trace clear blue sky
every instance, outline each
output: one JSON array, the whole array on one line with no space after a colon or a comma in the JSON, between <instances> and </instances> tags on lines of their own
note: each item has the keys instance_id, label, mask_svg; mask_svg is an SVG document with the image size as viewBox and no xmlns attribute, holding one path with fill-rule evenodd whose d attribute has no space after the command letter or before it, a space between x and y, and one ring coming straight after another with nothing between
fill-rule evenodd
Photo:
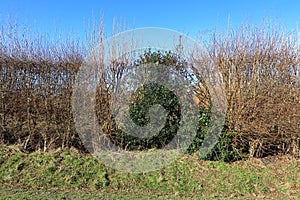
<instances>
[{"instance_id":1,"label":"clear blue sky","mask_svg":"<svg viewBox=\"0 0 300 200\"><path fill-rule=\"evenodd\" d=\"M280 24L284 26L288 29L295 29L300 20L300 1L268 0L236 1L206 0L203 1L191 0L178 1L174 0L157 0L145 1L121 0L119 1L109 0L19 0L2 0L0 4L0 22L3 23L9 18L15 20L20 24L31 28L35 32L51 35L55 37L57 33L76 37L84 38L85 32L93 17L99 19L102 11L104 16L106 32L109 36L112 26L114 17L120 21L126 21L127 29L145 27L160 27L172 29L180 31L193 37L199 32L215 29L216 25L219 29L225 29L228 24L228 19L230 19L232 26L237 26L247 21L253 24L258 24L265 18L276 20Z\"/></svg>"}]
</instances>

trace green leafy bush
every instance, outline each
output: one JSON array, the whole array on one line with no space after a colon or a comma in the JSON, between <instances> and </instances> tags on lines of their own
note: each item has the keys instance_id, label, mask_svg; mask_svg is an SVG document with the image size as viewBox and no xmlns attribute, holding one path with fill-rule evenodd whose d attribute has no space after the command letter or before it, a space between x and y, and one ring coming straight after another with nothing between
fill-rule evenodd
<instances>
[{"instance_id":1,"label":"green leafy bush","mask_svg":"<svg viewBox=\"0 0 300 200\"><path fill-rule=\"evenodd\" d=\"M245 156L244 153L247 153L247 150L237 146L236 145L233 141L236 138L237 134L236 132L225 132L225 131L221 133L218 141L212 149L205 157L200 159L206 160L210 160L219 161L229 162L242 159Z\"/></svg>"},{"instance_id":2,"label":"green leafy bush","mask_svg":"<svg viewBox=\"0 0 300 200\"><path fill-rule=\"evenodd\" d=\"M119 128L118 133L112 139L114 143L128 150L141 150L155 148L162 148L171 141L177 132L179 127L181 118L180 105L179 101L175 94L166 87L166 86L155 83L150 83L145 85L144 85L135 92L132 96L132 101L129 112L131 118L136 125L143 126L147 125L150 121L149 110L153 105L158 104L166 110L166 120L164 126L160 131L160 132L148 138L142 139L138 137L135 137L125 133ZM161 64L167 67L175 69L184 74L184 62L176 54L169 52L154 52L150 50L144 52L144 53L136 63L138 67L142 67L142 64L150 63Z\"/></svg>"}]
</instances>

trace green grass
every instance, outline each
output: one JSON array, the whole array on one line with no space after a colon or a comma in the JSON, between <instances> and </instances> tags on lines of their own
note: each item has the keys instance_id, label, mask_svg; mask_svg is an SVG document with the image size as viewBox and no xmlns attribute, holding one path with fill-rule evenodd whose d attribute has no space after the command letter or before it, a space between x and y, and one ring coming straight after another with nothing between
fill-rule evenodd
<instances>
[{"instance_id":1,"label":"green grass","mask_svg":"<svg viewBox=\"0 0 300 200\"><path fill-rule=\"evenodd\" d=\"M91 191L68 191L46 190L38 190L34 189L29 190L21 189L0 189L0 193L1 193L0 199L28 199L33 200L38 199L36 200L45 199L51 199L55 200L62 199L60 200L67 199L77 199L84 200L84 199L88 200L93 199L101 200L101 199L105 200L110 199L149 199L176 198L175 196L170 195L162 197L157 195L149 195L143 196L138 194L128 193L112 193L114 192L107 193ZM181 196L177 196L178 199Z\"/></svg>"},{"instance_id":2,"label":"green grass","mask_svg":"<svg viewBox=\"0 0 300 200\"><path fill-rule=\"evenodd\" d=\"M76 149L64 150L59 149L51 152L34 152L29 154L20 152L15 146L6 146L0 148L0 182L1 198L22 199L32 199L36 198L49 199L72 199L76 198L81 199L105 199L134 198L139 199L143 197L155 199L159 197L172 198L214 198L218 197L223 198L283 198L300 198L300 161L284 157L271 157L264 159L252 159L231 163L227 163L216 161L205 161L199 160L197 154L189 155L184 156L168 166L154 172L134 174L117 171L102 164L90 155L80 154Z\"/></svg>"}]
</instances>

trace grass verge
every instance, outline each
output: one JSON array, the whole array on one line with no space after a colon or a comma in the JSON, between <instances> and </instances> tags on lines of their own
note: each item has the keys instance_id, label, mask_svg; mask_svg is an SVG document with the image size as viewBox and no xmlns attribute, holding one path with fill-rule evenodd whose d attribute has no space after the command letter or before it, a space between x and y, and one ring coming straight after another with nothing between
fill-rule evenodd
<instances>
[{"instance_id":1,"label":"grass verge","mask_svg":"<svg viewBox=\"0 0 300 200\"><path fill-rule=\"evenodd\" d=\"M31 199L36 197L40 199L71 199L78 198L82 199L107 198L113 199L126 198L134 199L149 198L155 199L159 197L170 198L271 198L300 198L300 161L292 158L279 156L260 159L252 159L230 163L226 163L218 161L202 161L198 159L197 154L189 155L184 156L168 166L154 172L134 174L117 171L102 164L90 155L80 153L75 149L63 150L59 149L49 152L34 152L29 154L22 152L15 146L2 146L0 149L0 178L1 198Z\"/></svg>"}]
</instances>

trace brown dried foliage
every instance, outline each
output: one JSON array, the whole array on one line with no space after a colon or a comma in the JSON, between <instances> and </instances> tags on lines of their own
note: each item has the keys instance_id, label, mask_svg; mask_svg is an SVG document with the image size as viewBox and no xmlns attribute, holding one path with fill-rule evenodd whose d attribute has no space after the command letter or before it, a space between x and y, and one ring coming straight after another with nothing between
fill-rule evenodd
<instances>
[{"instance_id":1,"label":"brown dried foliage","mask_svg":"<svg viewBox=\"0 0 300 200\"><path fill-rule=\"evenodd\" d=\"M73 41L64 46L61 44L50 45L43 42L43 38L39 38L33 41L27 36L19 37L17 26L9 25L1 27L0 38L0 81L1 85L0 90L0 110L1 116L0 120L1 142L17 144L21 147L28 150L43 149L69 146L76 145L78 138L74 129L74 124L71 109L70 99L72 94L72 86L75 74L82 61L81 47Z\"/></svg>"},{"instance_id":2,"label":"brown dried foliage","mask_svg":"<svg viewBox=\"0 0 300 200\"><path fill-rule=\"evenodd\" d=\"M222 73L225 88L227 103L227 114L226 131L237 132L233 142L236 147L247 149L251 156L265 156L270 154L287 153L300 157L300 82L299 53L300 47L296 40L298 39L295 33L286 33L275 26L267 26L265 24L258 27L242 26L236 30L229 30L223 34L213 33L205 50L199 51L197 55L200 63L205 64L211 62Z\"/></svg>"}]
</instances>

